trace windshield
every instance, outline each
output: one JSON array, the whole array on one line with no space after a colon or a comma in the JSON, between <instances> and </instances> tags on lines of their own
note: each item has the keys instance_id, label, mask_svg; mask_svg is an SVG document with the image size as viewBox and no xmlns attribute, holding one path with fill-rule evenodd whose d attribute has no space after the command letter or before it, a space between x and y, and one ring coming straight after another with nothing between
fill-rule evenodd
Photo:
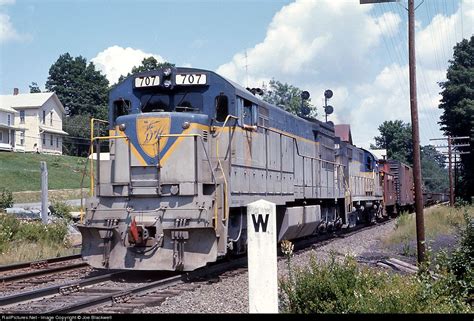
<instances>
[{"instance_id":1,"label":"windshield","mask_svg":"<svg viewBox=\"0 0 474 321\"><path fill-rule=\"evenodd\" d=\"M202 110L203 100L201 93L197 92L181 91L183 92L172 92L164 94L162 93L144 93L140 99L142 112L174 112L172 111L181 112L197 112Z\"/></svg>"}]
</instances>

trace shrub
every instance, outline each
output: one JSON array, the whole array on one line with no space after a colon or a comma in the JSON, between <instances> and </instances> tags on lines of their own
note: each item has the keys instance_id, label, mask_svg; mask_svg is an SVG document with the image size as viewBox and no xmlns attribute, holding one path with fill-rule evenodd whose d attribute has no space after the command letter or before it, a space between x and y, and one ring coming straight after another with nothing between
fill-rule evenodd
<instances>
[{"instance_id":1,"label":"shrub","mask_svg":"<svg viewBox=\"0 0 474 321\"><path fill-rule=\"evenodd\" d=\"M452 291L457 294L468 300L474 301L474 221L469 214L468 209L464 209L464 220L465 226L460 229L460 240L459 245L453 252L449 258L446 255L444 260L440 260L441 264L441 268L452 274L452 277L448 281Z\"/></svg>"},{"instance_id":2,"label":"shrub","mask_svg":"<svg viewBox=\"0 0 474 321\"><path fill-rule=\"evenodd\" d=\"M5 188L1 188L3 189L0 189L0 210L1 210L12 207L14 203L13 202L13 196L12 192Z\"/></svg>"},{"instance_id":3,"label":"shrub","mask_svg":"<svg viewBox=\"0 0 474 321\"><path fill-rule=\"evenodd\" d=\"M328 263L317 263L313 257L308 268L301 269L293 275L293 283L285 279L280 281L282 305L285 312L296 313L436 313L470 312L470 307L458 298L454 298L444 285L425 276L425 280L419 276L406 276L384 272L367 268L360 268L354 258L346 257L343 262L337 263L333 254Z\"/></svg>"},{"instance_id":4,"label":"shrub","mask_svg":"<svg viewBox=\"0 0 474 321\"><path fill-rule=\"evenodd\" d=\"M8 214L0 215L0 253L2 253L8 248L9 244L13 239L17 233L20 227L20 223L14 215Z\"/></svg>"},{"instance_id":5,"label":"shrub","mask_svg":"<svg viewBox=\"0 0 474 321\"><path fill-rule=\"evenodd\" d=\"M65 219L69 221L73 219L70 213L72 211L72 207L65 202L64 201L56 200L52 200L52 203L49 208L51 212L51 214L57 217Z\"/></svg>"},{"instance_id":6,"label":"shrub","mask_svg":"<svg viewBox=\"0 0 474 321\"><path fill-rule=\"evenodd\" d=\"M470 203L462 198L460 197L456 197L455 204L454 204L456 208L460 208L465 207L470 205Z\"/></svg>"},{"instance_id":7,"label":"shrub","mask_svg":"<svg viewBox=\"0 0 474 321\"><path fill-rule=\"evenodd\" d=\"M59 221L46 225L45 226L42 222L36 221L22 223L19 230L15 237L16 240L21 241L27 241L36 243L41 242L47 242L57 244L64 244L64 239L67 233L67 224L63 221Z\"/></svg>"},{"instance_id":8,"label":"shrub","mask_svg":"<svg viewBox=\"0 0 474 321\"><path fill-rule=\"evenodd\" d=\"M65 238L67 234L67 223L62 220L58 220L57 222L46 225L39 221L26 221L22 222L13 215L0 215L0 252L3 253L16 244L22 242L44 244L44 245L67 246L65 242Z\"/></svg>"}]
</instances>

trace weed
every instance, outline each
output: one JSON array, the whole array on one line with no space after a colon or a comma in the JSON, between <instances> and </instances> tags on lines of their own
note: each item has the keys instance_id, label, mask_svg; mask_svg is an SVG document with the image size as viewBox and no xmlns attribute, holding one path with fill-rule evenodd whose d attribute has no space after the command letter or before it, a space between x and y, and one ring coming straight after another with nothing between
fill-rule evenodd
<instances>
[{"instance_id":1,"label":"weed","mask_svg":"<svg viewBox=\"0 0 474 321\"><path fill-rule=\"evenodd\" d=\"M8 214L0 215L0 253L3 253L8 247L10 242L17 233L20 227L20 223L14 215Z\"/></svg>"},{"instance_id":2,"label":"weed","mask_svg":"<svg viewBox=\"0 0 474 321\"><path fill-rule=\"evenodd\" d=\"M410 245L409 240L405 239L402 246L402 255L405 256L410 256L411 254L411 249Z\"/></svg>"},{"instance_id":3,"label":"weed","mask_svg":"<svg viewBox=\"0 0 474 321\"><path fill-rule=\"evenodd\" d=\"M447 270L452 273L453 277L452 281L455 289L459 294L465 298L472 297L474 294L474 222L469 214L468 209L464 209L464 228L461 229L461 238L459 246L455 249L450 258L445 261Z\"/></svg>"},{"instance_id":4,"label":"weed","mask_svg":"<svg viewBox=\"0 0 474 321\"><path fill-rule=\"evenodd\" d=\"M53 199L51 204L49 208L51 212L51 214L57 217L65 219L69 221L73 220L72 219L71 213L72 209L72 207L65 202L57 199Z\"/></svg>"},{"instance_id":5,"label":"weed","mask_svg":"<svg viewBox=\"0 0 474 321\"><path fill-rule=\"evenodd\" d=\"M0 189L0 210L1 210L12 207L13 205L13 195L11 191L5 188L1 188L3 189Z\"/></svg>"},{"instance_id":6,"label":"weed","mask_svg":"<svg viewBox=\"0 0 474 321\"><path fill-rule=\"evenodd\" d=\"M424 313L443 313L472 312L471 308L458 297L452 296L449 290L443 284L428 277L424 279L420 276L404 276L358 267L354 258L348 256L341 262L337 262L333 254L327 263L319 263L312 257L309 267L300 270L294 274L294 282L290 283L286 278L280 280L282 306L285 312L294 313Z\"/></svg>"},{"instance_id":7,"label":"weed","mask_svg":"<svg viewBox=\"0 0 474 321\"><path fill-rule=\"evenodd\" d=\"M59 220L54 223L46 225L39 221L20 221L13 215L6 214L4 215L0 215L0 251L2 254L12 250L18 243L35 244L40 244L44 247L50 245L54 247L68 247L68 245L65 237L67 234L67 223L63 220Z\"/></svg>"}]
</instances>

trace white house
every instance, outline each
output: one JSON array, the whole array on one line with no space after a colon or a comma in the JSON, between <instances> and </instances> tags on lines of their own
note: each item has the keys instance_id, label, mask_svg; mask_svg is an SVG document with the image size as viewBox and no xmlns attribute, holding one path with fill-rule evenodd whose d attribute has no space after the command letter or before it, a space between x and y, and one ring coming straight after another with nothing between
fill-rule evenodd
<instances>
[{"instance_id":1,"label":"white house","mask_svg":"<svg viewBox=\"0 0 474 321\"><path fill-rule=\"evenodd\" d=\"M5 106L16 111L15 116L15 123L18 128L15 143L16 146L24 146L24 151L31 152L62 154L62 149L63 137L68 134L62 130L62 124L65 113L64 107L55 93L51 92L43 93L35 93L21 94L15 89L13 95L0 95L0 106Z\"/></svg>"},{"instance_id":2,"label":"white house","mask_svg":"<svg viewBox=\"0 0 474 321\"><path fill-rule=\"evenodd\" d=\"M7 105L4 104L0 97L0 150L5 150L9 151L16 150L24 150L24 146L21 144L16 144L17 131L24 134L24 130L20 131L18 127L15 124L15 115L19 113Z\"/></svg>"}]
</instances>

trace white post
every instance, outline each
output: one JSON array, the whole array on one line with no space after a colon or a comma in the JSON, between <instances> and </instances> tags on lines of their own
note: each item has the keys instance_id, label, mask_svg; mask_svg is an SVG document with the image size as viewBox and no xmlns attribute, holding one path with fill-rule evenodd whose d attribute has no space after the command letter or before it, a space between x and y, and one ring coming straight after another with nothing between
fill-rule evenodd
<instances>
[{"instance_id":1,"label":"white post","mask_svg":"<svg viewBox=\"0 0 474 321\"><path fill-rule=\"evenodd\" d=\"M278 295L277 272L277 246L276 223L276 208L275 204L264 200L261 200L251 203L247 207L247 221L248 263L249 285L249 313L278 313Z\"/></svg>"},{"instance_id":2,"label":"white post","mask_svg":"<svg viewBox=\"0 0 474 321\"><path fill-rule=\"evenodd\" d=\"M42 161L41 163L40 161L41 175L41 216L43 224L47 224L48 222L48 175L47 166L46 162Z\"/></svg>"}]
</instances>

